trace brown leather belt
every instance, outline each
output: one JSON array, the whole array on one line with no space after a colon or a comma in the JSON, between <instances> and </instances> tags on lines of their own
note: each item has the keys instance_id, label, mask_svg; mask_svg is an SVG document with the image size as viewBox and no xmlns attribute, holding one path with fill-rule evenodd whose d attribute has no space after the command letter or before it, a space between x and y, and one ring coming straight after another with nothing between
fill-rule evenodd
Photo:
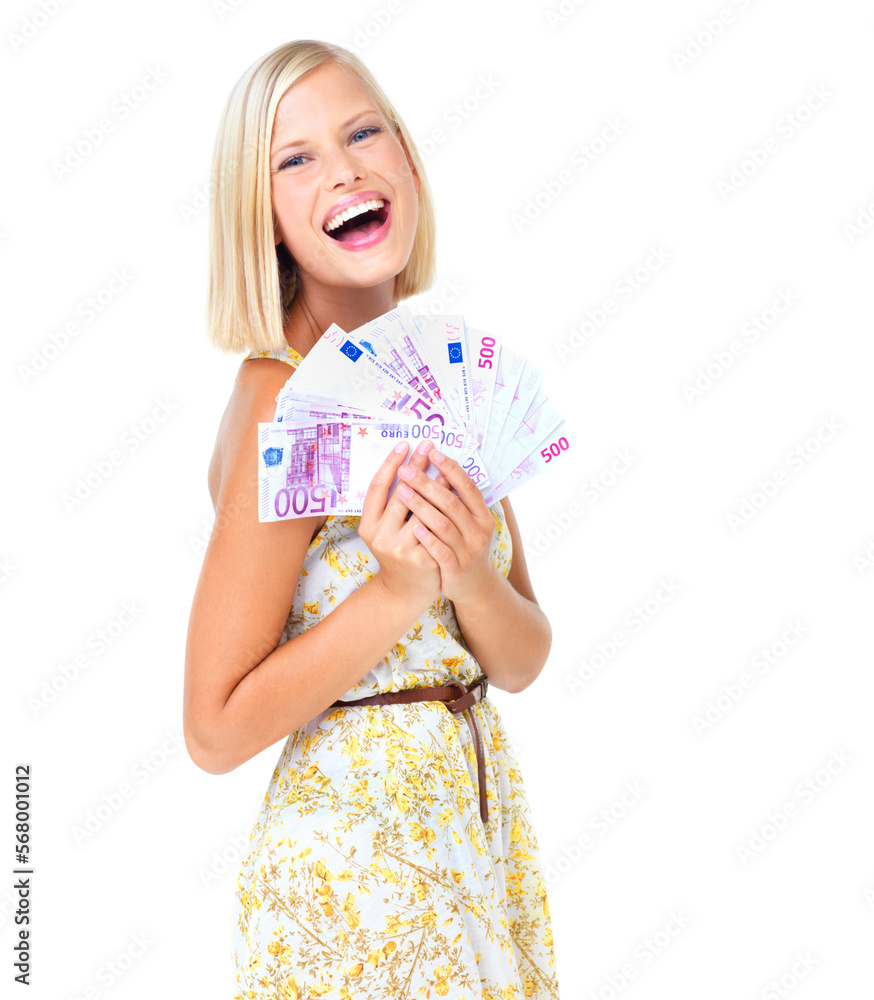
<instances>
[{"instance_id":1,"label":"brown leather belt","mask_svg":"<svg viewBox=\"0 0 874 1000\"><path fill-rule=\"evenodd\" d=\"M423 687L391 692L385 692L360 699L349 701L338 700L331 704L331 708L358 705L374 705L417 702L434 700L444 703L449 711L455 714L463 712L472 736L477 762L480 812L483 823L488 822L488 811L484 756L481 738L471 706L486 696L488 685L487 677L482 675L467 686L457 680L438 687Z\"/></svg>"}]
</instances>

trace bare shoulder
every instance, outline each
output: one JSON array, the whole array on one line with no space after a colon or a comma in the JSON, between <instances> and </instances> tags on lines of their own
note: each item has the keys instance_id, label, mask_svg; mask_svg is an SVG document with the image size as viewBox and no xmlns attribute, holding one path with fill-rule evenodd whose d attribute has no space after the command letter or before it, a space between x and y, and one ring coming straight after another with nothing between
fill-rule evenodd
<instances>
[{"instance_id":1,"label":"bare shoulder","mask_svg":"<svg viewBox=\"0 0 874 1000\"><path fill-rule=\"evenodd\" d=\"M276 397L295 369L280 360L269 358L256 358L241 363L219 426L208 472L208 485L214 508L218 505L219 494L228 457L241 445L241 436L246 436L254 423L272 421L275 411Z\"/></svg>"},{"instance_id":2,"label":"bare shoulder","mask_svg":"<svg viewBox=\"0 0 874 1000\"><path fill-rule=\"evenodd\" d=\"M230 519L239 523L241 513L250 532L256 532L259 541L278 536L289 540L293 549L304 539L309 545L327 521L327 515L317 515L269 524L258 523L258 483L257 466L258 424L272 421L275 414L276 398L295 370L286 363L272 358L255 358L241 364L220 424L208 474L209 488L216 515L225 514L224 523Z\"/></svg>"},{"instance_id":3,"label":"bare shoulder","mask_svg":"<svg viewBox=\"0 0 874 1000\"><path fill-rule=\"evenodd\" d=\"M280 360L257 358L241 364L219 426L209 472L209 487L215 510L216 520L206 555L206 562L213 566L220 559L223 570L233 575L239 573L244 562L258 567L282 555L286 567L298 566L293 576L296 581L307 546L328 519L319 515L274 522L260 522L258 498L258 424L272 421L275 413L276 398L295 369Z\"/></svg>"}]
</instances>

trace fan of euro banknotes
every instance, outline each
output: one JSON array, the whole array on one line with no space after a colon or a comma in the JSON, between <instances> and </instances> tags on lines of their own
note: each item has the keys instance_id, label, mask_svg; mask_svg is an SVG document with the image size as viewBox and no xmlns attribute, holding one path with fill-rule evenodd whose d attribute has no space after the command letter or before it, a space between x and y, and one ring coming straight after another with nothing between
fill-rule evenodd
<instances>
[{"instance_id":1,"label":"fan of euro banknotes","mask_svg":"<svg viewBox=\"0 0 874 1000\"><path fill-rule=\"evenodd\" d=\"M500 336L466 326L462 316L414 316L403 304L349 333L333 324L315 344L279 392L273 423L259 423L259 521L266 522L322 514L360 515L367 490L375 472L400 438L414 448L425 439L459 462L481 490L486 503L490 505L541 472L570 448L565 421L542 387L542 371L501 342ZM438 469L430 463L426 474L435 479Z\"/></svg>"}]
</instances>

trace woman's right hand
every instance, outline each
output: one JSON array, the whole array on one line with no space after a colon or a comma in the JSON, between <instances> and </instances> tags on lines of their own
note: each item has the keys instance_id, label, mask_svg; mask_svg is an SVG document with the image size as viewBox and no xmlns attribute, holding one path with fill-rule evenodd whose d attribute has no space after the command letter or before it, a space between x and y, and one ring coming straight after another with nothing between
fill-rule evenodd
<instances>
[{"instance_id":1,"label":"woman's right hand","mask_svg":"<svg viewBox=\"0 0 874 1000\"><path fill-rule=\"evenodd\" d=\"M423 610L431 605L440 592L441 579L439 565L415 536L412 529L418 521L412 518L406 520L410 508L397 496L388 497L388 492L400 466L404 463L409 446L405 441L390 452L375 474L364 499L358 532L379 563L378 579L389 594L400 600L421 604ZM409 464L423 471L429 465L429 457L415 451L411 454Z\"/></svg>"}]
</instances>

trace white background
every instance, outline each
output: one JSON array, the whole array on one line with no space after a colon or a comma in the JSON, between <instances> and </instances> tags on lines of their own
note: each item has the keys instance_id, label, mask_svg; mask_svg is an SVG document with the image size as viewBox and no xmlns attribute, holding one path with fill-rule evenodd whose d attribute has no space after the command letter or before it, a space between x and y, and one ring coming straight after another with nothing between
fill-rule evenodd
<instances>
[{"instance_id":1,"label":"white background","mask_svg":"<svg viewBox=\"0 0 874 1000\"><path fill-rule=\"evenodd\" d=\"M197 770L181 745L181 698L187 617L212 516L205 471L239 359L212 351L205 338L208 167L219 114L231 85L258 56L292 38L314 37L357 48L421 143L438 210L439 276L431 292L409 303L416 312L447 307L537 361L572 430L572 448L545 474L513 494L535 590L555 630L550 660L537 682L520 695L492 692L521 761L548 883L562 997L852 997L870 995L874 895L870 614L874 582L870 272L874 260L871 107L874 16L866 3L799 0L497 3L444 0L219 3L13 2L3 9L3 198L0 220L6 363L0 372L5 444L0 599L5 640L0 911L3 990L13 981L13 765L27 761L33 772L33 998L232 997L229 918L237 864L282 744L220 778ZM113 129L63 177L55 167L105 117ZM63 498L116 451L122 457L80 503ZM122 117L120 102L148 75L161 83ZM89 320L86 302L108 287L115 269L128 277ZM99 651L99 629L115 637Z\"/></svg>"}]
</instances>

